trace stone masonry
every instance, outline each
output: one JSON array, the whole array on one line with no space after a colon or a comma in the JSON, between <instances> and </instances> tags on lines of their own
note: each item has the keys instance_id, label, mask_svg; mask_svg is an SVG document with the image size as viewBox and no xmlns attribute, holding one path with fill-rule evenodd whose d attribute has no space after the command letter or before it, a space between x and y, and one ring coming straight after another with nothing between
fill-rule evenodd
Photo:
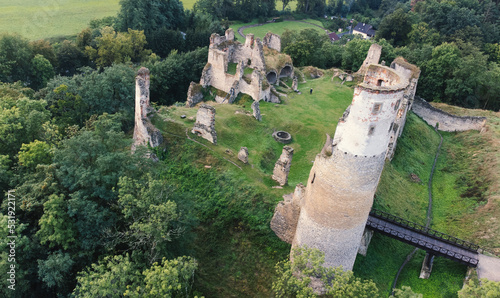
<instances>
[{"instance_id":1,"label":"stone masonry","mask_svg":"<svg viewBox=\"0 0 500 298\"><path fill-rule=\"evenodd\" d=\"M217 144L217 135L215 129L215 116L216 112L215 108L209 105L204 104L199 107L196 117L196 121L192 130L192 134L193 133L205 139L214 144Z\"/></svg>"},{"instance_id":2,"label":"stone masonry","mask_svg":"<svg viewBox=\"0 0 500 298\"><path fill-rule=\"evenodd\" d=\"M381 56L382 48L380 45L376 44L372 44L364 61L357 73L357 74L361 75L365 74L370 64L378 64Z\"/></svg>"},{"instance_id":3,"label":"stone masonry","mask_svg":"<svg viewBox=\"0 0 500 298\"><path fill-rule=\"evenodd\" d=\"M164 141L160 131L151 123L150 117L155 113L154 109L150 105L150 91L149 93L150 82L149 69L143 67L139 69L136 78L135 110L135 124L134 129L132 150L135 151L137 146L144 146L157 147Z\"/></svg>"},{"instance_id":4,"label":"stone masonry","mask_svg":"<svg viewBox=\"0 0 500 298\"><path fill-rule=\"evenodd\" d=\"M293 148L288 146L284 146L283 149L282 153L280 157L277 161L274 168L273 172L272 179L276 181L282 186L287 184L288 180L288 176L290 169L294 150Z\"/></svg>"},{"instance_id":5,"label":"stone masonry","mask_svg":"<svg viewBox=\"0 0 500 298\"><path fill-rule=\"evenodd\" d=\"M191 82L188 90L186 106L189 107L194 107L195 105L203 100L202 86L200 84L193 82Z\"/></svg>"},{"instance_id":6,"label":"stone masonry","mask_svg":"<svg viewBox=\"0 0 500 298\"><path fill-rule=\"evenodd\" d=\"M325 145L314 161L301 204L280 203L276 209L271 226L280 238L286 241L292 238L292 247L306 246L319 249L325 253L325 261L324 266L331 267L343 266L344 270L351 270L362 240L368 215L373 203L373 198L386 160L389 156L388 150L391 139L399 137L399 129L393 129L398 118L405 119L408 105L411 105L414 89L420 70L400 58L396 59L392 68L372 63L378 63L380 46L372 46L367 58L368 64L363 66L365 74L364 81L355 88L352 102L340 119L333 139L328 136ZM297 205L300 205L300 212L297 212ZM295 232L289 231L295 226Z\"/></svg>"},{"instance_id":7,"label":"stone masonry","mask_svg":"<svg viewBox=\"0 0 500 298\"><path fill-rule=\"evenodd\" d=\"M253 111L253 116L259 121L263 120L262 119L260 111L260 108L259 101L254 101L251 105L251 107Z\"/></svg>"}]
</instances>

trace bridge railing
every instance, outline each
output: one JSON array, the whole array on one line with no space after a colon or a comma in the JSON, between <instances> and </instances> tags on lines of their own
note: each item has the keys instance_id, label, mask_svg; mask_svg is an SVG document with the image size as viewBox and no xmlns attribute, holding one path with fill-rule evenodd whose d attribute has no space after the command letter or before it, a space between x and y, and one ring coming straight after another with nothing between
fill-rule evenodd
<instances>
[{"instance_id":1,"label":"bridge railing","mask_svg":"<svg viewBox=\"0 0 500 298\"><path fill-rule=\"evenodd\" d=\"M390 214L386 212L371 208L370 215L393 223L407 228L415 231L420 232L441 240L474 252L480 252L480 246L470 242L457 238L435 230L431 229L419 224L415 223L394 215Z\"/></svg>"}]
</instances>

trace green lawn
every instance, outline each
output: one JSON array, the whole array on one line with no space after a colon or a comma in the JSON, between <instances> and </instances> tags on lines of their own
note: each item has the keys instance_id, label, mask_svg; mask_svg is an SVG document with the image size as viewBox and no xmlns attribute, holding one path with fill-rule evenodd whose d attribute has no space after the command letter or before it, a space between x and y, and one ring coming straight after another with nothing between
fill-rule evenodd
<instances>
[{"instance_id":1,"label":"green lawn","mask_svg":"<svg viewBox=\"0 0 500 298\"><path fill-rule=\"evenodd\" d=\"M320 28L313 25L299 22L287 21L282 21L284 22L271 23L261 26L249 28L246 29L242 32L246 35L251 33L258 37L262 39L266 33L271 32L280 35L287 29L300 31L305 29L309 29L311 28L321 33L325 33L325 31ZM238 38L237 29L240 27L247 25L256 24L256 21L251 23L236 23L231 26L235 32ZM322 26L321 22L315 20L307 19L306 21L315 24Z\"/></svg>"},{"instance_id":2,"label":"green lawn","mask_svg":"<svg viewBox=\"0 0 500 298\"><path fill-rule=\"evenodd\" d=\"M59 36L68 36L75 35L83 29L86 28L91 20L116 15L119 9L119 0L78 0L48 1L30 0L16 1L0 0L0 33L8 32L11 33L17 33L30 40L34 40ZM184 9L192 9L196 0L183 0Z\"/></svg>"},{"instance_id":3,"label":"green lawn","mask_svg":"<svg viewBox=\"0 0 500 298\"><path fill-rule=\"evenodd\" d=\"M105 0L101 1L93 0L40 1L32 0L24 0L17 5L14 1L0 0L0 32L13 32L21 34L22 36L31 40L60 36L75 35L84 28L87 27L90 20L107 16L115 15L119 8L119 0Z\"/></svg>"}]
</instances>

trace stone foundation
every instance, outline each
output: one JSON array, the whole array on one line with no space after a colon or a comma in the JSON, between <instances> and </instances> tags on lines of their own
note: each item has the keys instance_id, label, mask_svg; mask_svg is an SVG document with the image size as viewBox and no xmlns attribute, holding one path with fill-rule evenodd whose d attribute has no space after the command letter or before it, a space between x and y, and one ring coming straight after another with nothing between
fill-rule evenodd
<instances>
[{"instance_id":1,"label":"stone foundation","mask_svg":"<svg viewBox=\"0 0 500 298\"><path fill-rule=\"evenodd\" d=\"M215 129L215 117L216 111L214 107L204 104L200 106L200 107L197 113L196 121L192 130L192 133L197 135L205 139L214 144L217 144L217 135Z\"/></svg>"},{"instance_id":2,"label":"stone foundation","mask_svg":"<svg viewBox=\"0 0 500 298\"><path fill-rule=\"evenodd\" d=\"M282 186L287 184L288 180L288 175L290 170L293 153L294 151L292 147L286 146L285 146L280 157L276 163L274 169L272 177L272 179L276 181Z\"/></svg>"}]
</instances>

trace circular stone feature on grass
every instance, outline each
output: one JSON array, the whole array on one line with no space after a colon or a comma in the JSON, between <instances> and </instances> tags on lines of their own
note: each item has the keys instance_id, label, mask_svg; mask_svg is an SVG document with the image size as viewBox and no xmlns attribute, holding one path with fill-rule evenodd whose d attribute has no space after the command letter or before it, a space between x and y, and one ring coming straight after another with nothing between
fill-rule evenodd
<instances>
[{"instance_id":1,"label":"circular stone feature on grass","mask_svg":"<svg viewBox=\"0 0 500 298\"><path fill-rule=\"evenodd\" d=\"M290 143L292 139L291 135L287 132L283 131L275 131L272 135L275 140L281 143L286 144Z\"/></svg>"}]
</instances>

